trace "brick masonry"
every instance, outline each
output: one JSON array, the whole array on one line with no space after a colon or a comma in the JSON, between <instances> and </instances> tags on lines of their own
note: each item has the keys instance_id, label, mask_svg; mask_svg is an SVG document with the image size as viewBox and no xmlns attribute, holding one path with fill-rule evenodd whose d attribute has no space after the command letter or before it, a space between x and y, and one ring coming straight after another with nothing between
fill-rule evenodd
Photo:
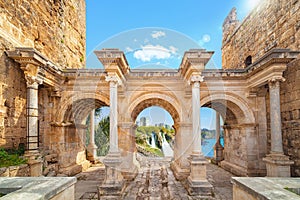
<instances>
[{"instance_id":1,"label":"brick masonry","mask_svg":"<svg viewBox=\"0 0 300 200\"><path fill-rule=\"evenodd\" d=\"M26 143L26 85L23 73L19 65L7 57L5 51L12 50L16 47L33 47L59 66L63 68L83 68L85 64L85 42L86 38L85 33L86 29L85 20L85 0L47 0L43 1L29 0L14 0L9 3L6 1L0 1L0 98L0 147L18 147L19 143Z\"/></svg>"},{"instance_id":2,"label":"brick masonry","mask_svg":"<svg viewBox=\"0 0 300 200\"><path fill-rule=\"evenodd\" d=\"M230 13L228 18L225 19L223 26L222 64L224 69L231 69L244 68L245 66L244 62L248 56L252 56L253 63L254 62L261 57L272 48L289 48L293 50L300 50L300 0L262 0L258 7L251 12L244 20L241 24L237 22L234 14Z\"/></svg>"},{"instance_id":3,"label":"brick masonry","mask_svg":"<svg viewBox=\"0 0 300 200\"><path fill-rule=\"evenodd\" d=\"M288 48L294 50L300 50L300 0L263 0L250 14L241 24L236 21L234 9L224 21L223 32L222 65L224 69L237 69L246 67L245 61L248 56L252 56L253 63L271 49L276 48ZM295 164L291 166L291 170L292 176L300 176L300 59L297 59L288 65L287 69L284 73L285 82L281 83L281 110L284 153L290 157L290 159L295 161ZM267 148L269 153L271 144L270 123L270 115L269 96L267 91L266 96L267 122L268 122L267 130L268 146Z\"/></svg>"}]
</instances>

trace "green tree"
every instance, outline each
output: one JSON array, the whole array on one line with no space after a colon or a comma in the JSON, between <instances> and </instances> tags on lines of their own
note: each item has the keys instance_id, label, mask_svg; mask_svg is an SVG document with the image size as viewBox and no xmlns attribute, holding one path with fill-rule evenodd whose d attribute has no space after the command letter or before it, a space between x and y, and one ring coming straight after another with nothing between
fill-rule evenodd
<instances>
[{"instance_id":1,"label":"green tree","mask_svg":"<svg viewBox=\"0 0 300 200\"><path fill-rule=\"evenodd\" d=\"M99 156L103 156L107 154L109 149L109 137L110 121L109 116L105 117L99 122L99 123L95 133L95 144L96 144L98 148L97 149L97 155Z\"/></svg>"}]
</instances>

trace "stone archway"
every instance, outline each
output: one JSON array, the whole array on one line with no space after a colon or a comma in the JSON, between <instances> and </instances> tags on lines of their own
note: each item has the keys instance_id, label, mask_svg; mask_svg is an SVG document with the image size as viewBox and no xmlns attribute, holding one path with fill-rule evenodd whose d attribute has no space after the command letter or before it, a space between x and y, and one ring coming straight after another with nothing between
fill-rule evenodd
<instances>
[{"instance_id":1,"label":"stone archway","mask_svg":"<svg viewBox=\"0 0 300 200\"><path fill-rule=\"evenodd\" d=\"M85 125L85 121L88 115L95 109L103 106L107 106L107 97L100 95L89 93L82 93L64 99L63 103L57 111L56 120L51 126L52 132L60 133L49 137L49 145L58 152L58 158L60 162L61 171L68 175L72 175L77 173L83 169L88 168L90 164L87 160L86 153L87 148L86 145L86 132L87 126Z\"/></svg>"},{"instance_id":2,"label":"stone archway","mask_svg":"<svg viewBox=\"0 0 300 200\"><path fill-rule=\"evenodd\" d=\"M132 121L135 121L140 112L144 110L146 108L153 106L158 106L163 108L168 112L169 112L174 121L174 124L180 122L180 118L178 110L179 109L173 106L170 102L164 99L160 98L159 98L155 95L153 95L153 96L147 99L140 98L143 100L140 100L138 104L134 106L133 111L129 110L131 113L131 117Z\"/></svg>"},{"instance_id":3,"label":"stone archway","mask_svg":"<svg viewBox=\"0 0 300 200\"><path fill-rule=\"evenodd\" d=\"M260 175L261 171L259 167L259 163L261 159L259 154L258 147L258 138L256 127L255 118L252 109L248 105L244 99L235 94L226 92L228 93L219 93L211 94L201 100L202 106L213 108L215 110L221 115L224 120L224 127L223 125L224 133L224 159L221 163L221 166L227 170L232 172L235 174L245 176L256 176ZM250 156L253 159L249 159Z\"/></svg>"},{"instance_id":4,"label":"stone archway","mask_svg":"<svg viewBox=\"0 0 300 200\"><path fill-rule=\"evenodd\" d=\"M177 99L170 95L161 93L156 93L150 92L152 93L145 93L141 95L133 101L128 104L122 104L122 106L127 107L128 111L127 112L130 117L130 122L119 122L119 127L118 131L119 137L119 146L123 158L122 169L122 175L127 179L131 179L135 176L133 168L136 167L132 165L137 162L135 161L136 155L137 149L136 151L135 133L136 127L135 123L136 119L140 113L140 112L149 107L154 106L158 106L166 110L171 116L173 120L175 125L180 123L181 120L180 115L181 108L178 103ZM174 151L174 157L176 157L176 151ZM132 94L131 97L135 95L137 94Z\"/></svg>"},{"instance_id":5,"label":"stone archway","mask_svg":"<svg viewBox=\"0 0 300 200\"><path fill-rule=\"evenodd\" d=\"M87 116L91 110L104 106L108 106L109 104L109 97L103 94L93 93L78 93L75 95L68 96L62 100L62 104L61 105L57 110L56 119L54 120L58 123L68 122L73 123L77 123L82 124L82 122Z\"/></svg>"}]
</instances>

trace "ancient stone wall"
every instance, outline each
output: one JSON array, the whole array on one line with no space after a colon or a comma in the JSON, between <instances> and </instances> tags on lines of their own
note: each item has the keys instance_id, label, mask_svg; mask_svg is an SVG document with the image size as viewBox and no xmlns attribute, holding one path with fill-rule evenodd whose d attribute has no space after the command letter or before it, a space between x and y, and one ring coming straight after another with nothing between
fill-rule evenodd
<instances>
[{"instance_id":1,"label":"ancient stone wall","mask_svg":"<svg viewBox=\"0 0 300 200\"><path fill-rule=\"evenodd\" d=\"M282 123L283 145L285 154L289 156L291 160L292 160L296 163L291 166L291 170L292 176L300 176L300 60L296 60L288 65L288 69L285 71L284 76L287 80L281 84L281 109Z\"/></svg>"},{"instance_id":2,"label":"ancient stone wall","mask_svg":"<svg viewBox=\"0 0 300 200\"><path fill-rule=\"evenodd\" d=\"M6 39L13 42L15 46L28 47L32 47L39 51L55 63L64 68L83 68L85 61L85 32L86 28L85 15L85 0L47 0L41 1L35 0L31 1L25 0L13 0L9 2L3 1L0 2L0 11L1 15L0 22L0 35Z\"/></svg>"},{"instance_id":3,"label":"ancient stone wall","mask_svg":"<svg viewBox=\"0 0 300 200\"><path fill-rule=\"evenodd\" d=\"M245 60L248 56L252 56L252 63L261 57L272 48L289 48L293 50L300 50L300 0L263 0L257 8L253 10L247 18L240 25L235 21L231 25L229 21L224 20L223 35L222 60L222 65L224 69L246 68ZM282 126L284 153L294 160L295 164L291 166L291 170L292 176L300 176L300 87L300 61L299 59L289 65L283 76L287 80L281 84L281 102ZM267 134L268 142L267 152L270 152L271 139L270 128L270 116L269 95L267 91L266 98L267 120ZM234 16L231 11L230 16Z\"/></svg>"},{"instance_id":4,"label":"ancient stone wall","mask_svg":"<svg viewBox=\"0 0 300 200\"><path fill-rule=\"evenodd\" d=\"M12 50L16 47L32 47L39 51L59 67L64 68L83 68L85 65L85 0L46 0L42 1L34 0L12 0L10 1L0 1L0 97L0 147L9 148L17 148L20 142L26 144L26 84L23 72L18 64L11 59L7 57L5 51Z\"/></svg>"},{"instance_id":5,"label":"ancient stone wall","mask_svg":"<svg viewBox=\"0 0 300 200\"><path fill-rule=\"evenodd\" d=\"M289 48L293 50L300 50L300 0L263 0L256 9L254 9L246 19L240 25L236 21L232 10L229 15L225 20L223 27L222 65L224 69L246 68L245 61L248 56L252 56L252 62L254 62L272 48ZM234 18L228 21L228 17Z\"/></svg>"},{"instance_id":6,"label":"ancient stone wall","mask_svg":"<svg viewBox=\"0 0 300 200\"><path fill-rule=\"evenodd\" d=\"M0 39L0 103L0 147L9 148L17 148L20 143L26 144L26 85L24 76L23 72L18 65L17 65L11 60L7 58L4 52L7 48L11 48L14 46L12 44L1 38Z\"/></svg>"}]
</instances>

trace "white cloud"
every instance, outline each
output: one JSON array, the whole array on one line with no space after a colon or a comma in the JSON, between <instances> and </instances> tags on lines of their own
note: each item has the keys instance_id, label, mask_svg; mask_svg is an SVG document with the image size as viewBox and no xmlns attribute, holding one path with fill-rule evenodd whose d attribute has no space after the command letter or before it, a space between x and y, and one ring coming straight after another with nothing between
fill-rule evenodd
<instances>
[{"instance_id":1,"label":"white cloud","mask_svg":"<svg viewBox=\"0 0 300 200\"><path fill-rule=\"evenodd\" d=\"M178 50L176 47L172 46L169 47L169 48L172 54L176 54L176 53Z\"/></svg>"},{"instance_id":2,"label":"white cloud","mask_svg":"<svg viewBox=\"0 0 300 200\"><path fill-rule=\"evenodd\" d=\"M166 35L166 33L162 31L153 31L151 35L153 37L151 38L157 39L161 37L167 36Z\"/></svg>"},{"instance_id":3,"label":"white cloud","mask_svg":"<svg viewBox=\"0 0 300 200\"><path fill-rule=\"evenodd\" d=\"M133 57L144 62L148 62L152 60L153 59L168 59L177 52L177 48L176 48L172 46L168 49L162 46L158 45L145 45L147 46L142 46L140 50L135 51Z\"/></svg>"},{"instance_id":4,"label":"white cloud","mask_svg":"<svg viewBox=\"0 0 300 200\"><path fill-rule=\"evenodd\" d=\"M133 49L129 47L127 47L125 48L126 52L133 52Z\"/></svg>"}]
</instances>

